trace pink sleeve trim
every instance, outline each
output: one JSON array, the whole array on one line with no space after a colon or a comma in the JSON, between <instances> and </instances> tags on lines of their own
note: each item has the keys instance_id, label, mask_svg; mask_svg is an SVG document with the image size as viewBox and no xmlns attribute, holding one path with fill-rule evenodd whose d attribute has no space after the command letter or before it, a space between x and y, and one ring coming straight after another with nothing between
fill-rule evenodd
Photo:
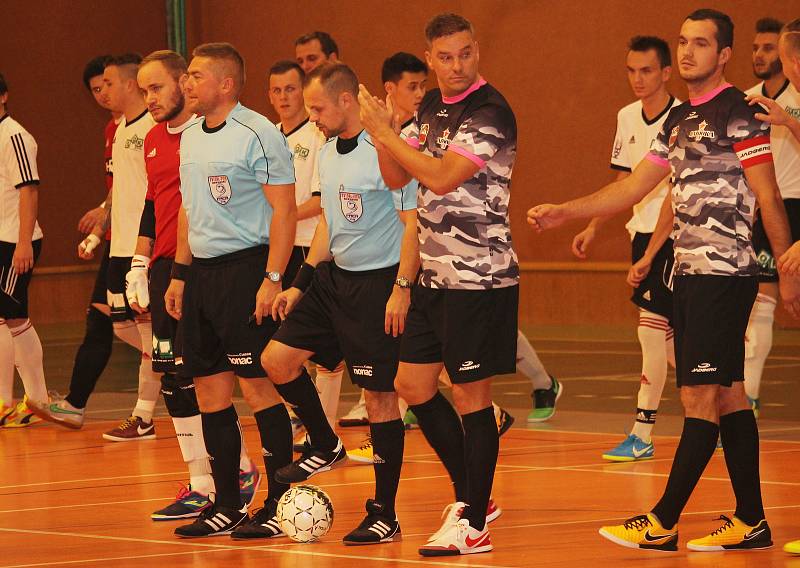
<instances>
[{"instance_id":1,"label":"pink sleeve trim","mask_svg":"<svg viewBox=\"0 0 800 568\"><path fill-rule=\"evenodd\" d=\"M656 155L650 152L645 155L645 159L661 167L669 169L670 167L669 161L666 159Z\"/></svg>"},{"instance_id":2,"label":"pink sleeve trim","mask_svg":"<svg viewBox=\"0 0 800 568\"><path fill-rule=\"evenodd\" d=\"M405 138L406 143L413 148L418 150L420 146L420 143L418 138L414 137L408 137L410 138Z\"/></svg>"},{"instance_id":3,"label":"pink sleeve trim","mask_svg":"<svg viewBox=\"0 0 800 568\"><path fill-rule=\"evenodd\" d=\"M448 150L452 151L468 159L476 165L481 169L485 167L486 163L484 160L465 149L458 146L456 146L451 143L448 147Z\"/></svg>"}]
</instances>

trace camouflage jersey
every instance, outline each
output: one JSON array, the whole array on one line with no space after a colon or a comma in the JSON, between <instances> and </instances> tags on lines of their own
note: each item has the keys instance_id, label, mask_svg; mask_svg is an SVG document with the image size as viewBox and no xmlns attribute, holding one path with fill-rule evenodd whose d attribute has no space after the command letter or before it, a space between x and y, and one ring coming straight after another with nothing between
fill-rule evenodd
<instances>
[{"instance_id":1,"label":"camouflage jersey","mask_svg":"<svg viewBox=\"0 0 800 568\"><path fill-rule=\"evenodd\" d=\"M407 142L427 155L441 159L447 151L455 152L475 163L479 168L475 175L447 194L439 196L420 183L418 195L418 228L422 269L420 285L431 288L454 289L489 289L518 285L519 273L517 257L513 249L508 214L510 180L516 152L517 128L513 112L503 96L482 78L457 97L443 97L439 89L429 91L421 103L415 124L405 131Z\"/></svg>"},{"instance_id":2,"label":"camouflage jersey","mask_svg":"<svg viewBox=\"0 0 800 568\"><path fill-rule=\"evenodd\" d=\"M728 84L724 84L705 96L685 102L671 110L660 132L653 142L646 159L671 170L672 203L675 214L673 232L676 274L754 275L759 272L751 240L752 225L757 201L744 175L746 168L772 160L769 136L769 125L753 118L759 109L748 105L744 93Z\"/></svg>"}]
</instances>

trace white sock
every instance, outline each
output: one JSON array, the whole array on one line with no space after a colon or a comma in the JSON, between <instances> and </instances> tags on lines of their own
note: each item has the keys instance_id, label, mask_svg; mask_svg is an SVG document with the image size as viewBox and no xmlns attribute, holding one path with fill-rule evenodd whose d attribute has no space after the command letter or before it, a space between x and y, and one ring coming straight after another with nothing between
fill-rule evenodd
<instances>
[{"instance_id":1,"label":"white sock","mask_svg":"<svg viewBox=\"0 0 800 568\"><path fill-rule=\"evenodd\" d=\"M24 324L10 329L14 345L14 361L24 386L25 392L29 399L41 403L45 403L49 401L43 368L43 357L42 346L38 335L30 320L25 320Z\"/></svg>"},{"instance_id":2,"label":"white sock","mask_svg":"<svg viewBox=\"0 0 800 568\"><path fill-rule=\"evenodd\" d=\"M243 430L240 422L238 422L239 429L241 438L240 463L240 471L249 471L252 466L252 462L249 456L245 442L243 434Z\"/></svg>"},{"instance_id":3,"label":"white sock","mask_svg":"<svg viewBox=\"0 0 800 568\"><path fill-rule=\"evenodd\" d=\"M142 356L139 369L138 399L132 415L140 417L146 423L151 423L155 406L160 394L161 386L160 374L153 371L151 354L152 350L152 326L149 319L137 319L136 326L139 337L139 343Z\"/></svg>"},{"instance_id":4,"label":"white sock","mask_svg":"<svg viewBox=\"0 0 800 568\"><path fill-rule=\"evenodd\" d=\"M671 329L667 318L651 312L640 310L639 325L637 330L642 353L642 372L640 386L637 399L637 419L631 432L645 441L649 441L655 421L655 414L658 409L666 379L667 371L667 336Z\"/></svg>"},{"instance_id":5,"label":"white sock","mask_svg":"<svg viewBox=\"0 0 800 568\"><path fill-rule=\"evenodd\" d=\"M518 329L517 342L517 361L516 365L518 370L530 379L534 390L549 389L553 385L552 380L545 369L542 363L532 346L524 334Z\"/></svg>"},{"instance_id":6,"label":"white sock","mask_svg":"<svg viewBox=\"0 0 800 568\"><path fill-rule=\"evenodd\" d=\"M344 370L344 364L340 363L335 370L328 370L318 364L316 368L316 387L319 394L321 404L327 418L332 428L334 427L337 415L341 386L342 378Z\"/></svg>"},{"instance_id":7,"label":"white sock","mask_svg":"<svg viewBox=\"0 0 800 568\"><path fill-rule=\"evenodd\" d=\"M14 360L14 344L12 335L9 327L4 319L0 319L0 405L12 406L13 398Z\"/></svg>"},{"instance_id":8,"label":"white sock","mask_svg":"<svg viewBox=\"0 0 800 568\"><path fill-rule=\"evenodd\" d=\"M193 490L208 495L215 492L215 487L211 473L210 461L205 446L202 428L201 415L181 418L172 418L173 423L184 462L188 465L190 477L190 484Z\"/></svg>"},{"instance_id":9,"label":"white sock","mask_svg":"<svg viewBox=\"0 0 800 568\"><path fill-rule=\"evenodd\" d=\"M138 351L142 351L142 343L141 336L138 330L135 322L129 320L122 322L114 322L113 325L114 334L121 340L134 348Z\"/></svg>"},{"instance_id":10,"label":"white sock","mask_svg":"<svg viewBox=\"0 0 800 568\"><path fill-rule=\"evenodd\" d=\"M756 298L750 317L746 334L745 343L744 386L747 396L753 399L759 398L761 380L765 363L771 349L773 338L773 325L776 300L767 295L759 293Z\"/></svg>"}]
</instances>

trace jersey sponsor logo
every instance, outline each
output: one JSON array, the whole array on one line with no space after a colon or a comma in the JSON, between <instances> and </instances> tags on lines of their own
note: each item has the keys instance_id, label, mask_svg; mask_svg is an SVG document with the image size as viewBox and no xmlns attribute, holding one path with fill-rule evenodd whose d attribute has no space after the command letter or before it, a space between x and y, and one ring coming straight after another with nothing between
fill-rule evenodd
<instances>
[{"instance_id":1,"label":"jersey sponsor logo","mask_svg":"<svg viewBox=\"0 0 800 568\"><path fill-rule=\"evenodd\" d=\"M612 153L612 158L615 159L619 158L622 148L623 145L621 140L619 139L615 139L614 145Z\"/></svg>"},{"instance_id":2,"label":"jersey sponsor logo","mask_svg":"<svg viewBox=\"0 0 800 568\"><path fill-rule=\"evenodd\" d=\"M359 376L373 377L373 367L370 365L359 365L353 367L353 374Z\"/></svg>"},{"instance_id":3,"label":"jersey sponsor logo","mask_svg":"<svg viewBox=\"0 0 800 568\"><path fill-rule=\"evenodd\" d=\"M679 131L679 126L675 126L671 131L668 144L671 148L674 145L678 137Z\"/></svg>"},{"instance_id":4,"label":"jersey sponsor logo","mask_svg":"<svg viewBox=\"0 0 800 568\"><path fill-rule=\"evenodd\" d=\"M704 120L698 125L698 129L689 132L689 137L695 139L695 141L700 142L703 138L707 138L713 141L716 137L716 133L711 130L706 130L708 123Z\"/></svg>"},{"instance_id":5,"label":"jersey sponsor logo","mask_svg":"<svg viewBox=\"0 0 800 568\"><path fill-rule=\"evenodd\" d=\"M339 191L341 208L343 215L349 222L354 223L359 220L363 213L362 194L343 191L344 186L340 185Z\"/></svg>"},{"instance_id":6,"label":"jersey sponsor logo","mask_svg":"<svg viewBox=\"0 0 800 568\"><path fill-rule=\"evenodd\" d=\"M693 119L698 117L699 116L696 111L693 111L685 118L689 119Z\"/></svg>"},{"instance_id":7,"label":"jersey sponsor logo","mask_svg":"<svg viewBox=\"0 0 800 568\"><path fill-rule=\"evenodd\" d=\"M438 117L445 117L443 118L449 117L448 110L447 108L443 108L445 109L441 109L436 115Z\"/></svg>"},{"instance_id":8,"label":"jersey sponsor logo","mask_svg":"<svg viewBox=\"0 0 800 568\"><path fill-rule=\"evenodd\" d=\"M710 363L705 362L697 365L691 372L694 373L702 373L715 372L719 369L716 367L712 367Z\"/></svg>"},{"instance_id":9,"label":"jersey sponsor logo","mask_svg":"<svg viewBox=\"0 0 800 568\"><path fill-rule=\"evenodd\" d=\"M305 160L307 159L310 153L310 149L304 147L298 143L294 148L294 155L296 159L300 159Z\"/></svg>"},{"instance_id":10,"label":"jersey sponsor logo","mask_svg":"<svg viewBox=\"0 0 800 568\"><path fill-rule=\"evenodd\" d=\"M226 205L229 201L232 195L232 189L228 178L225 174L218 176L209 176L208 181L211 195L220 205Z\"/></svg>"},{"instance_id":11,"label":"jersey sponsor logo","mask_svg":"<svg viewBox=\"0 0 800 568\"><path fill-rule=\"evenodd\" d=\"M481 365L471 360L468 360L463 362L460 366L458 370L461 371L466 371L478 369Z\"/></svg>"},{"instance_id":12,"label":"jersey sponsor logo","mask_svg":"<svg viewBox=\"0 0 800 568\"><path fill-rule=\"evenodd\" d=\"M106 159L105 164L105 169L106 175L112 175L113 173L113 165L112 158L110 157Z\"/></svg>"},{"instance_id":13,"label":"jersey sponsor logo","mask_svg":"<svg viewBox=\"0 0 800 568\"><path fill-rule=\"evenodd\" d=\"M419 141L420 145L424 145L427 139L430 127L429 124L426 123L421 125L419 132Z\"/></svg>"},{"instance_id":14,"label":"jersey sponsor logo","mask_svg":"<svg viewBox=\"0 0 800 568\"><path fill-rule=\"evenodd\" d=\"M450 134L449 128L447 128L442 132L442 136L437 137L436 141L442 150L446 150L450 142L449 138Z\"/></svg>"},{"instance_id":15,"label":"jersey sponsor logo","mask_svg":"<svg viewBox=\"0 0 800 568\"><path fill-rule=\"evenodd\" d=\"M232 365L249 365L253 363L252 353L248 352L246 353L232 354L228 354L227 357Z\"/></svg>"},{"instance_id":16,"label":"jersey sponsor logo","mask_svg":"<svg viewBox=\"0 0 800 568\"><path fill-rule=\"evenodd\" d=\"M127 139L124 144L124 148L129 149L133 149L140 152L143 148L144 139L139 137L135 133L131 138Z\"/></svg>"},{"instance_id":17,"label":"jersey sponsor logo","mask_svg":"<svg viewBox=\"0 0 800 568\"><path fill-rule=\"evenodd\" d=\"M794 108L787 105L784 110L792 117L798 120L800 120L800 108Z\"/></svg>"}]
</instances>

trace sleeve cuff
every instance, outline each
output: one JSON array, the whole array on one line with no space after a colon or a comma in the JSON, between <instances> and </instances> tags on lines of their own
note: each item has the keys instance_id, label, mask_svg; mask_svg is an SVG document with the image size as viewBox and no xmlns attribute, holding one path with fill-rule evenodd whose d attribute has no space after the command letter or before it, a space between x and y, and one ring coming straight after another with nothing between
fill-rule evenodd
<instances>
[{"instance_id":1,"label":"sleeve cuff","mask_svg":"<svg viewBox=\"0 0 800 568\"><path fill-rule=\"evenodd\" d=\"M16 189L20 189L27 186L36 186L40 185L40 180L36 179L38 180L30 180L24 181L16 185L15 186Z\"/></svg>"},{"instance_id":2,"label":"sleeve cuff","mask_svg":"<svg viewBox=\"0 0 800 568\"><path fill-rule=\"evenodd\" d=\"M487 164L484 160L465 149L455 145L451 144L448 146L448 150L460 155L468 159L476 165L481 169Z\"/></svg>"},{"instance_id":3,"label":"sleeve cuff","mask_svg":"<svg viewBox=\"0 0 800 568\"><path fill-rule=\"evenodd\" d=\"M628 172L628 173L632 172L632 168L612 163L610 165L610 169L624 172Z\"/></svg>"}]
</instances>

